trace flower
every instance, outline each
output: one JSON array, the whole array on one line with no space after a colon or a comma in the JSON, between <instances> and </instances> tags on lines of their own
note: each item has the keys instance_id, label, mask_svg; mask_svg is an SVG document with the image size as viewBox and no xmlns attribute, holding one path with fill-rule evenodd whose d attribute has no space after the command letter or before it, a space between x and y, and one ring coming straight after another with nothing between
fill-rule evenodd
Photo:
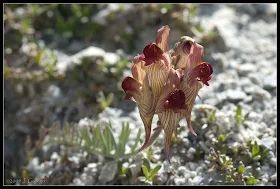
<instances>
[{"instance_id":1,"label":"flower","mask_svg":"<svg viewBox=\"0 0 280 189\"><path fill-rule=\"evenodd\" d=\"M138 151L139 152L152 144L163 128L165 135L165 151L167 160L170 161L170 145L173 132L177 140L177 128L179 121L185 117L187 121L188 127L192 134L197 135L193 130L190 119L193 106L199 90L205 85L209 86L208 80L211 80L213 71L211 64L203 61L203 54L204 48L193 39L187 36L181 37L180 41L176 43L173 49L168 50L168 41L170 28L167 25L160 28L157 33L156 39L154 43L149 43L143 50L143 54L134 57L132 68L132 77L127 77L123 80L122 87L126 94L125 99L134 100L137 104L141 118L144 124L146 136L143 144ZM158 127L154 128L154 133L151 137L152 121L154 114L158 114L159 120Z\"/></svg>"}]
</instances>

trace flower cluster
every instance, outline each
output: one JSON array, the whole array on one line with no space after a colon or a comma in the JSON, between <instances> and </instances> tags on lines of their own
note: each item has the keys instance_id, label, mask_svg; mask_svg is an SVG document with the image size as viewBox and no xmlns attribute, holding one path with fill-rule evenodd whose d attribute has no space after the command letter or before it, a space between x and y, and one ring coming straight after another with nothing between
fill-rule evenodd
<instances>
[{"instance_id":1,"label":"flower cluster","mask_svg":"<svg viewBox=\"0 0 280 189\"><path fill-rule=\"evenodd\" d=\"M160 28L157 33L156 39L154 43L149 43L143 50L143 54L134 57L131 71L133 77L126 77L122 83L122 87L126 94L125 98L136 102L139 110L140 116L143 121L146 135L144 143L139 151L143 150L151 144L151 140L156 140L151 136L152 120L156 113L159 118L159 127L164 130L165 136L165 151L167 159L169 160L171 138L174 133L177 140L177 128L179 121L185 117L187 121L188 127L191 133L196 135L192 127L190 119L194 102L199 90L205 85L209 86L208 82L211 78L212 71L212 67L208 62L203 62L203 52L204 48L189 37L185 36L181 37L180 41L175 44L174 48L169 50L168 45L169 33L170 29L167 25Z\"/></svg>"}]
</instances>

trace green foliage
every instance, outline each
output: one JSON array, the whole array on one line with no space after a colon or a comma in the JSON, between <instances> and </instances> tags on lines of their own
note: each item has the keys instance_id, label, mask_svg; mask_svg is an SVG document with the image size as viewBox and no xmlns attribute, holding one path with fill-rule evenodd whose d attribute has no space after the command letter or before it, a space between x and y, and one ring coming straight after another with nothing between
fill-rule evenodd
<instances>
[{"instance_id":1,"label":"green foliage","mask_svg":"<svg viewBox=\"0 0 280 189\"><path fill-rule=\"evenodd\" d=\"M127 68L127 67L129 64L130 63L126 58L122 57L121 58L118 62L116 69L115 74L118 75L122 76L123 74L124 69Z\"/></svg>"},{"instance_id":2,"label":"green foliage","mask_svg":"<svg viewBox=\"0 0 280 189\"><path fill-rule=\"evenodd\" d=\"M208 120L212 122L216 121L216 110L212 110L212 112L211 113L207 115Z\"/></svg>"},{"instance_id":3,"label":"green foliage","mask_svg":"<svg viewBox=\"0 0 280 189\"><path fill-rule=\"evenodd\" d=\"M218 148L220 152L226 154L228 153L229 149L227 145L227 138L233 133L231 132L225 133L225 131L224 131L218 127L217 126L216 133L217 139L213 141L215 141L215 146L217 150Z\"/></svg>"},{"instance_id":4,"label":"green foliage","mask_svg":"<svg viewBox=\"0 0 280 189\"><path fill-rule=\"evenodd\" d=\"M259 153L259 146L256 141L255 141L252 148L252 156L254 160L259 160L260 159L260 155L258 155Z\"/></svg>"},{"instance_id":5,"label":"green foliage","mask_svg":"<svg viewBox=\"0 0 280 189\"><path fill-rule=\"evenodd\" d=\"M224 134L220 134L218 137L218 142L223 144L226 140L226 138Z\"/></svg>"},{"instance_id":6,"label":"green foliage","mask_svg":"<svg viewBox=\"0 0 280 189\"><path fill-rule=\"evenodd\" d=\"M156 181L157 178L155 177L157 173L161 167L161 165L158 165L152 166L149 160L150 159L144 158L142 160L142 171L145 177L145 180L142 180L143 183L153 184L155 178Z\"/></svg>"},{"instance_id":7,"label":"green foliage","mask_svg":"<svg viewBox=\"0 0 280 189\"><path fill-rule=\"evenodd\" d=\"M104 93L103 91L99 91L97 101L98 101L100 110L103 111L106 107L110 106L113 100L114 95L115 94L111 93L105 97Z\"/></svg>"},{"instance_id":8,"label":"green foliage","mask_svg":"<svg viewBox=\"0 0 280 189\"><path fill-rule=\"evenodd\" d=\"M247 184L250 185L256 185L259 181L259 180L255 178L255 177L250 174L248 178L247 179Z\"/></svg>"},{"instance_id":9,"label":"green foliage","mask_svg":"<svg viewBox=\"0 0 280 189\"><path fill-rule=\"evenodd\" d=\"M247 118L248 118L249 114L249 112L244 115L242 115L242 107L239 105L238 105L236 110L235 119L237 125L242 125Z\"/></svg>"},{"instance_id":10,"label":"green foliage","mask_svg":"<svg viewBox=\"0 0 280 189\"><path fill-rule=\"evenodd\" d=\"M152 169L153 168L148 169L145 165L142 165L142 170L146 178L146 180L151 181L152 181L153 177L154 177L161 167L161 165L157 165Z\"/></svg>"},{"instance_id":11,"label":"green foliage","mask_svg":"<svg viewBox=\"0 0 280 189\"><path fill-rule=\"evenodd\" d=\"M254 161L259 161L265 158L267 155L269 151L270 150L266 148L262 146L261 146L256 142L258 141L249 141L248 144L249 148L251 153L250 154L251 159Z\"/></svg>"},{"instance_id":12,"label":"green foliage","mask_svg":"<svg viewBox=\"0 0 280 189\"><path fill-rule=\"evenodd\" d=\"M120 175L127 175L129 171L129 168L128 167L124 167L122 164L122 163L119 162L119 166L121 166L119 168L120 172L119 170Z\"/></svg>"},{"instance_id":13,"label":"green foliage","mask_svg":"<svg viewBox=\"0 0 280 189\"><path fill-rule=\"evenodd\" d=\"M173 10L171 9L175 6L172 4L160 4L160 8L166 8L168 10Z\"/></svg>"},{"instance_id":14,"label":"green foliage","mask_svg":"<svg viewBox=\"0 0 280 189\"><path fill-rule=\"evenodd\" d=\"M19 68L10 67L9 65L5 64L4 65L4 77L7 78L14 79L20 81L41 81L53 79L60 79L64 77L64 76L58 73L56 65L57 63L57 57L55 53L53 51L46 47L40 47L38 44L34 43L28 43L24 45L29 49L25 50L23 54L26 56L27 60L28 67L32 67L34 69L30 70L25 67Z\"/></svg>"},{"instance_id":15,"label":"green foliage","mask_svg":"<svg viewBox=\"0 0 280 189\"><path fill-rule=\"evenodd\" d=\"M146 152L147 154L147 158L151 161L153 153L153 148L151 147L150 146Z\"/></svg>"},{"instance_id":16,"label":"green foliage","mask_svg":"<svg viewBox=\"0 0 280 189\"><path fill-rule=\"evenodd\" d=\"M103 126L99 125L93 126L94 125L84 128L80 129L75 125L66 125L60 133L58 129L53 128L56 132L51 131L50 138L44 144L55 143L78 149L81 149L90 153L94 153L98 154L115 159L118 159L128 157L134 154L137 146L140 141L141 131L139 127L138 133L133 145L129 147L132 149L127 154L126 149L130 134L131 131L128 123L122 123L122 127L120 135L118 137L113 134L112 126L110 122Z\"/></svg>"},{"instance_id":17,"label":"green foliage","mask_svg":"<svg viewBox=\"0 0 280 189\"><path fill-rule=\"evenodd\" d=\"M220 151L215 151L212 147L210 153L208 160L212 163L212 167L208 170L209 173L213 173L215 171L219 172L223 177L222 183L224 184L241 185L246 185L246 180L248 185L254 185L258 183L258 181L250 172L248 177L247 175L246 177L245 172L251 167L249 166L246 167L241 160L237 169L235 168L231 158L224 154L221 154Z\"/></svg>"}]
</instances>

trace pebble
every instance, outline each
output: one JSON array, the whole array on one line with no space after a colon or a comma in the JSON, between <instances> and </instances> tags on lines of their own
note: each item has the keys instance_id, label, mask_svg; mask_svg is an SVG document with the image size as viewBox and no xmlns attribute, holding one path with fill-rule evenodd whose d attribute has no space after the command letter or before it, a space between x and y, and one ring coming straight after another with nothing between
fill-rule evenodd
<instances>
[{"instance_id":1,"label":"pebble","mask_svg":"<svg viewBox=\"0 0 280 189\"><path fill-rule=\"evenodd\" d=\"M183 176L186 172L187 171L186 167L182 166L181 165L178 169L178 174L179 176Z\"/></svg>"},{"instance_id":2,"label":"pebble","mask_svg":"<svg viewBox=\"0 0 280 189\"><path fill-rule=\"evenodd\" d=\"M191 171L190 174L191 178L194 178L197 174L197 172L195 171Z\"/></svg>"},{"instance_id":3,"label":"pebble","mask_svg":"<svg viewBox=\"0 0 280 189\"><path fill-rule=\"evenodd\" d=\"M194 177L192 181L193 181L194 185L198 185L203 181L203 177L199 176L195 176L197 177Z\"/></svg>"},{"instance_id":4,"label":"pebble","mask_svg":"<svg viewBox=\"0 0 280 189\"><path fill-rule=\"evenodd\" d=\"M98 178L99 182L103 184L107 183L108 182L112 181L117 173L117 167L118 169L117 162L115 161L112 161L108 162L104 165Z\"/></svg>"},{"instance_id":5,"label":"pebble","mask_svg":"<svg viewBox=\"0 0 280 189\"><path fill-rule=\"evenodd\" d=\"M135 178L141 170L141 167L136 165L137 164L131 164L129 167L130 170L133 178Z\"/></svg>"},{"instance_id":6,"label":"pebble","mask_svg":"<svg viewBox=\"0 0 280 189\"><path fill-rule=\"evenodd\" d=\"M196 149L192 147L190 147L187 153L187 157L188 159L193 160L196 152Z\"/></svg>"},{"instance_id":7,"label":"pebble","mask_svg":"<svg viewBox=\"0 0 280 189\"><path fill-rule=\"evenodd\" d=\"M174 181L175 185L185 185L186 183L186 179L181 177L177 177L173 179L175 180Z\"/></svg>"},{"instance_id":8,"label":"pebble","mask_svg":"<svg viewBox=\"0 0 280 189\"><path fill-rule=\"evenodd\" d=\"M276 167L277 161L277 159L275 157L270 159L270 164Z\"/></svg>"},{"instance_id":9,"label":"pebble","mask_svg":"<svg viewBox=\"0 0 280 189\"><path fill-rule=\"evenodd\" d=\"M271 75L268 75L268 76L264 78L264 89L269 90L273 89L277 87L277 75L275 70Z\"/></svg>"},{"instance_id":10,"label":"pebble","mask_svg":"<svg viewBox=\"0 0 280 189\"><path fill-rule=\"evenodd\" d=\"M274 138L269 136L268 137L264 137L261 139L262 145L263 145L267 148L269 149L273 149L273 148L275 141L274 143Z\"/></svg>"},{"instance_id":11,"label":"pebble","mask_svg":"<svg viewBox=\"0 0 280 189\"><path fill-rule=\"evenodd\" d=\"M241 76L247 76L250 72L254 72L256 71L256 67L252 64L250 63L246 63L241 65L237 68Z\"/></svg>"},{"instance_id":12,"label":"pebble","mask_svg":"<svg viewBox=\"0 0 280 189\"><path fill-rule=\"evenodd\" d=\"M246 96L246 93L240 90L234 90L230 89L226 91L227 97L229 101L238 102L236 101L241 101L246 98L247 94Z\"/></svg>"},{"instance_id":13,"label":"pebble","mask_svg":"<svg viewBox=\"0 0 280 189\"><path fill-rule=\"evenodd\" d=\"M277 179L277 173L274 174L270 177L271 181L276 181Z\"/></svg>"}]
</instances>

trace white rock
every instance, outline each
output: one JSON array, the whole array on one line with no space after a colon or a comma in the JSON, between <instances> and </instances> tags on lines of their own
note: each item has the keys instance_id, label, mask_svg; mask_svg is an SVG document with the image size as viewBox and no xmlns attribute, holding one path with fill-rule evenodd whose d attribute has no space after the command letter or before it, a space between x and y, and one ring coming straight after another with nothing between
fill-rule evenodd
<instances>
[{"instance_id":1,"label":"white rock","mask_svg":"<svg viewBox=\"0 0 280 189\"><path fill-rule=\"evenodd\" d=\"M192 181L193 181L194 185L198 185L202 182L203 178L204 177L199 176L195 176L197 177L194 177Z\"/></svg>"},{"instance_id":2,"label":"white rock","mask_svg":"<svg viewBox=\"0 0 280 189\"><path fill-rule=\"evenodd\" d=\"M108 162L104 165L98 178L99 182L103 184L107 183L108 182L112 181L117 173L117 167L118 169L117 162L115 161L112 161Z\"/></svg>"},{"instance_id":3,"label":"white rock","mask_svg":"<svg viewBox=\"0 0 280 189\"><path fill-rule=\"evenodd\" d=\"M276 181L277 179L277 173L273 174L270 178L271 178L271 181Z\"/></svg>"},{"instance_id":4,"label":"white rock","mask_svg":"<svg viewBox=\"0 0 280 189\"><path fill-rule=\"evenodd\" d=\"M184 178L179 177L175 177L174 180L175 185L186 185L186 179Z\"/></svg>"},{"instance_id":5,"label":"white rock","mask_svg":"<svg viewBox=\"0 0 280 189\"><path fill-rule=\"evenodd\" d=\"M276 166L277 162L277 159L275 158L271 158L270 160L270 164L274 166Z\"/></svg>"}]
</instances>

